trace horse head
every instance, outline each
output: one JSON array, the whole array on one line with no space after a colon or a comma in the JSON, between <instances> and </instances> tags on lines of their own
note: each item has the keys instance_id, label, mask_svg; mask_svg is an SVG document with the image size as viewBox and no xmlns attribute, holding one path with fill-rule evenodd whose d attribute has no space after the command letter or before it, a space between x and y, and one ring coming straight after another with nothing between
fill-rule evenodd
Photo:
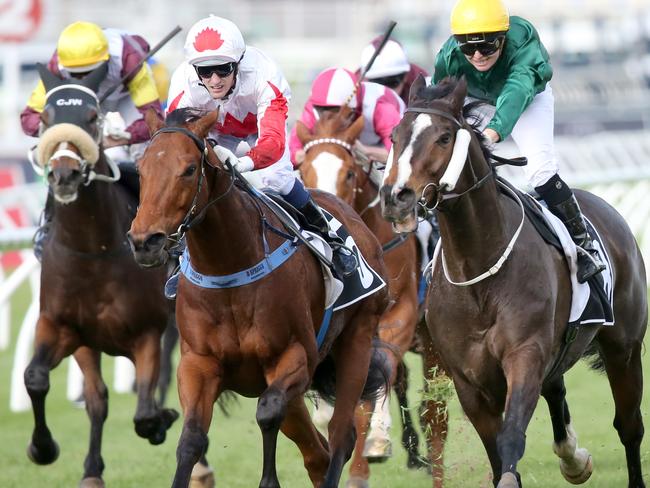
<instances>
[{"instance_id":1,"label":"horse head","mask_svg":"<svg viewBox=\"0 0 650 488\"><path fill-rule=\"evenodd\" d=\"M337 113L325 112L316 123L312 132L301 122L297 123L297 135L304 147L305 153L305 159L300 168L302 179L308 187L317 188L330 192L352 205L359 182L361 170L353 151L353 145L363 129L364 123L363 115L355 117L350 107L344 106Z\"/></svg>"},{"instance_id":2,"label":"horse head","mask_svg":"<svg viewBox=\"0 0 650 488\"><path fill-rule=\"evenodd\" d=\"M384 175L383 183L380 191L383 216L392 222L396 232L410 232L416 230L418 209L430 210L434 208L458 186L463 186L466 176L463 171L469 152L482 150L479 140L465 121L463 110L467 87L464 77L459 80L446 78L434 86L425 86L424 77L419 77L411 88L408 109L394 132L394 143Z\"/></svg>"},{"instance_id":3,"label":"horse head","mask_svg":"<svg viewBox=\"0 0 650 488\"><path fill-rule=\"evenodd\" d=\"M127 235L137 262L145 268L164 264L169 257L168 248L180 239L191 222L200 217L205 206L209 190L202 191L206 181L206 165L219 165L215 153L207 148L206 136L218 119L218 110L207 113L192 109L181 109L170 112L164 125L150 110L145 117L152 135L151 141L138 165L141 185L139 209Z\"/></svg>"},{"instance_id":4,"label":"horse head","mask_svg":"<svg viewBox=\"0 0 650 488\"><path fill-rule=\"evenodd\" d=\"M56 200L64 204L76 201L79 185L88 182L90 171L100 158L100 144L102 129L100 103L96 93L101 80L105 78L108 65L104 64L81 79L62 80L51 73L42 65L37 66L46 91L45 107L41 113L41 124L39 142L37 148L37 162L43 169Z\"/></svg>"}]
</instances>

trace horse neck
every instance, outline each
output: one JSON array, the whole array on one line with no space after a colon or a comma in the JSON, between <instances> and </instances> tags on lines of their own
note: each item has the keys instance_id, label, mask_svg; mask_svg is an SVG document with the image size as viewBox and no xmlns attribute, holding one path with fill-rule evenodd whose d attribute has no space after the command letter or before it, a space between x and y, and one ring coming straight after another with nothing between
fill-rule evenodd
<instances>
[{"instance_id":1,"label":"horse neck","mask_svg":"<svg viewBox=\"0 0 650 488\"><path fill-rule=\"evenodd\" d=\"M186 239L193 266L197 271L207 275L227 275L249 268L261 260L264 255L261 235L262 225L259 211L251 196L235 185L230 188L231 180L220 171L220 175L213 174L207 176L206 186L210 189L205 198L201 198L198 204L200 210L210 200L224 196L206 208L204 217L186 233ZM272 243L275 239L269 239Z\"/></svg>"},{"instance_id":2,"label":"horse neck","mask_svg":"<svg viewBox=\"0 0 650 488\"><path fill-rule=\"evenodd\" d=\"M485 271L495 263L502 254L518 224L507 221L495 178L489 178L480 187L472 190L466 194L443 204L437 213L439 222L443 250L447 265L453 278L457 279L469 279ZM477 140L473 137L467 162L456 187L458 193L472 187L474 180L470 167L471 163L478 181L492 170L485 158Z\"/></svg>"},{"instance_id":3,"label":"horse neck","mask_svg":"<svg viewBox=\"0 0 650 488\"><path fill-rule=\"evenodd\" d=\"M392 224L382 217L381 208L377 201L378 190L372 182L368 178L354 197L353 208L361 217L364 222L377 238L381 244L385 244L391 240L395 235L392 229Z\"/></svg>"},{"instance_id":4,"label":"horse neck","mask_svg":"<svg viewBox=\"0 0 650 488\"><path fill-rule=\"evenodd\" d=\"M103 253L123 246L126 242L125 234L128 229L129 219L128 205L119 198L126 198L117 188L115 183L93 181L88 185L80 184L75 201L68 204L55 203L52 225L52 234L55 240L68 248L84 253ZM111 174L111 170L102 155L93 169L99 174Z\"/></svg>"}]
</instances>

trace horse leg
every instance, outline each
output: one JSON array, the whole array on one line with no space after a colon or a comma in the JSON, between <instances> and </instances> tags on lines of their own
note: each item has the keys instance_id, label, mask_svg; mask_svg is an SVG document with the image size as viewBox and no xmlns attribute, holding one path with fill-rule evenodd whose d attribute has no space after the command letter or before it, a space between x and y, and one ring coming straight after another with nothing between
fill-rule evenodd
<instances>
[{"instance_id":1,"label":"horse leg","mask_svg":"<svg viewBox=\"0 0 650 488\"><path fill-rule=\"evenodd\" d=\"M464 412L476 430L483 444L490 463L493 477L493 483L496 488L501 476L501 468L502 464L497 447L497 438L502 427L503 420L501 414L502 406L494 405L490 403L486 404L486 400L474 386L460 379L455 379L456 392ZM438 481L434 478L434 484ZM442 486L442 484L433 486Z\"/></svg>"},{"instance_id":2,"label":"horse leg","mask_svg":"<svg viewBox=\"0 0 650 488\"><path fill-rule=\"evenodd\" d=\"M355 416L354 423L357 436L350 464L350 477L346 483L346 488L367 488L369 485L368 481L370 473L368 462L365 456L365 447L373 413L373 401L360 401L355 410ZM375 401L381 401L381 398Z\"/></svg>"},{"instance_id":3,"label":"horse leg","mask_svg":"<svg viewBox=\"0 0 650 488\"><path fill-rule=\"evenodd\" d=\"M505 405L504 419L502 429L497 438L497 448L502 462L501 471L501 478L496 488L519 488L521 484L516 470L518 462L523 456L525 448L525 435L527 427L533 414L540 395L543 370L541 366L536 368L536 364L540 366L543 362L535 346L525 346L515 351L511 351L505 358L502 364L507 383L507 395Z\"/></svg>"},{"instance_id":4,"label":"horse leg","mask_svg":"<svg viewBox=\"0 0 650 488\"><path fill-rule=\"evenodd\" d=\"M158 395L158 405L162 407L165 406L167 394L171 381L173 369L173 355L178 339L178 331L173 314L168 320L167 326L162 337L162 343L160 367L160 372L157 385Z\"/></svg>"},{"instance_id":5,"label":"horse leg","mask_svg":"<svg viewBox=\"0 0 650 488\"><path fill-rule=\"evenodd\" d=\"M319 487L323 480L329 464L329 457L328 444L325 438L316 428L311 420L303 397L298 396L288 402L285 418L280 427L282 433L295 443L299 449L303 457L305 467L312 482L315 487Z\"/></svg>"},{"instance_id":6,"label":"horse leg","mask_svg":"<svg viewBox=\"0 0 650 488\"><path fill-rule=\"evenodd\" d=\"M554 440L553 450L560 459L560 469L565 479L573 484L582 484L591 476L593 469L591 456L587 450L577 446L577 437L571 425L569 409L566 400L566 391L563 378L561 377L544 388L542 394L547 402L552 423Z\"/></svg>"},{"instance_id":7,"label":"horse leg","mask_svg":"<svg viewBox=\"0 0 650 488\"><path fill-rule=\"evenodd\" d=\"M101 352L85 347L81 347L76 351L74 356L78 363L84 375L84 386L83 391L87 414L90 420L90 440L88 452L84 462L84 471L83 478L80 484L80 488L97 488L105 486L102 479L104 467L101 451L103 428L108 412L108 390L101 376Z\"/></svg>"},{"instance_id":8,"label":"horse leg","mask_svg":"<svg viewBox=\"0 0 650 488\"><path fill-rule=\"evenodd\" d=\"M363 455L369 463L382 463L392 456L392 443L390 437L390 429L392 424L392 420L390 412L390 388L388 394L384 391L374 402L374 407L369 415L370 423L369 429L362 431L357 427L358 436L362 435L364 439L363 448ZM357 444L360 442L358 438Z\"/></svg>"},{"instance_id":9,"label":"horse leg","mask_svg":"<svg viewBox=\"0 0 650 488\"><path fill-rule=\"evenodd\" d=\"M54 440L47 425L45 411L45 399L50 387L49 380L50 370L57 366L63 358L69 355L77 348L78 338L69 333L68 329L63 329L56 325L50 320L41 315L38 320L34 348L35 353L24 373L24 383L31 400L35 424L30 445L27 450L27 455L32 462L42 465L53 463L59 456L59 446Z\"/></svg>"},{"instance_id":10,"label":"horse leg","mask_svg":"<svg viewBox=\"0 0 650 488\"><path fill-rule=\"evenodd\" d=\"M615 415L613 424L617 431L621 442L625 448L628 473L628 488L642 488L646 486L643 479L640 455L640 447L644 433L644 427L640 407L642 397L643 385L641 357L642 342L640 340L628 348L613 347L613 340L604 340L602 337L611 332L607 329L603 329L600 334L599 341L615 405Z\"/></svg>"},{"instance_id":11,"label":"horse leg","mask_svg":"<svg viewBox=\"0 0 650 488\"><path fill-rule=\"evenodd\" d=\"M424 389L420 409L420 421L427 440L428 456L428 463L432 475L434 488L439 488L443 486L444 475L443 456L448 430L448 418L447 401L451 388L450 381L441 367L439 357L435 351L428 330L424 327L418 326L418 335L422 344L422 363L424 382ZM444 387L438 388L443 381Z\"/></svg>"},{"instance_id":12,"label":"horse leg","mask_svg":"<svg viewBox=\"0 0 650 488\"><path fill-rule=\"evenodd\" d=\"M358 314L350 321L340 335L337 341L337 348L334 355L336 371L336 400L333 416L328 426L328 430L331 458L323 488L334 488L338 487L344 464L350 459L355 443L354 412L363 391L368 374L370 362L373 330L372 324L378 324L379 315Z\"/></svg>"},{"instance_id":13,"label":"horse leg","mask_svg":"<svg viewBox=\"0 0 650 488\"><path fill-rule=\"evenodd\" d=\"M166 437L166 432L178 417L178 413L175 409L158 408L155 399L155 389L159 373L160 351L160 339L157 334L151 333L139 341L133 353L136 371L137 406L134 418L135 430L140 437L147 438L152 445L162 444Z\"/></svg>"},{"instance_id":14,"label":"horse leg","mask_svg":"<svg viewBox=\"0 0 650 488\"><path fill-rule=\"evenodd\" d=\"M428 464L426 460L420 457L418 449L419 443L419 437L413 423L412 416L408 405L407 394L409 385L408 380L409 371L405 363L402 361L398 364L395 381L393 387L399 406L402 425L402 434L401 441L403 446L407 453L407 467L410 469L418 469L427 468Z\"/></svg>"},{"instance_id":15,"label":"horse leg","mask_svg":"<svg viewBox=\"0 0 650 488\"><path fill-rule=\"evenodd\" d=\"M222 370L217 359L211 356L194 354L191 350L182 352L177 372L179 397L185 420L176 451L177 467L171 488L188 488L194 466L198 461L203 460L208 446L208 433L213 413L214 403L221 392L222 386L221 378Z\"/></svg>"},{"instance_id":16,"label":"horse leg","mask_svg":"<svg viewBox=\"0 0 650 488\"><path fill-rule=\"evenodd\" d=\"M308 388L310 381L308 370L306 353L302 345L296 342L289 346L278 358L274 358L274 365L265 372L267 384L269 385L259 398L257 406L256 419L262 434L263 442L263 470L259 488L279 488L280 486L277 476L276 461L277 435L287 415L288 403L296 398L303 399L303 393ZM314 428L312 440L318 442L317 449L322 446ZM309 472L310 477L317 487L320 479L313 480L312 476L318 476L313 472ZM309 423L313 428L313 423L309 419Z\"/></svg>"}]
</instances>

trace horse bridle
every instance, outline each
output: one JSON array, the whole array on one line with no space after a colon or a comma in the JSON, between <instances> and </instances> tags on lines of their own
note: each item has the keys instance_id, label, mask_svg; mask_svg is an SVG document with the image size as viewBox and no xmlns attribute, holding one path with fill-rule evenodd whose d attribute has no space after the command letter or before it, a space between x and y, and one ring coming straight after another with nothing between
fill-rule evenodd
<instances>
[{"instance_id":1,"label":"horse bridle","mask_svg":"<svg viewBox=\"0 0 650 488\"><path fill-rule=\"evenodd\" d=\"M200 172L197 182L197 189L195 193L190 207L178 228L176 232L166 237L177 245L181 242L186 232L196 224L202 220L208 207L214 204L228 195L232 189L236 181L235 170L229 161L224 162L228 170L227 172L231 179L229 186L224 193L210 200L197 213L198 199L202 189L205 176L205 163L209 165L208 156L209 153L208 144L191 131L183 127L164 127L159 129L152 135L151 140L162 133L180 133L185 135L192 140L201 153ZM215 171L220 168L214 167Z\"/></svg>"},{"instance_id":2,"label":"horse bridle","mask_svg":"<svg viewBox=\"0 0 650 488\"><path fill-rule=\"evenodd\" d=\"M493 172L491 171L481 178L478 178L473 167L471 157L468 153L468 165L471 172L473 183L469 188L461 192L446 192L441 189L439 184L432 182L427 183L422 191L418 204L426 214L431 214L441 203L445 201L459 198L481 187L489 178L493 176ZM406 109L406 113L426 114L439 116L453 123L459 129L465 128L463 123L449 113L434 108L416 107L410 107ZM426 192L430 189L435 192L437 197L435 204L430 208L427 204Z\"/></svg>"}]
</instances>

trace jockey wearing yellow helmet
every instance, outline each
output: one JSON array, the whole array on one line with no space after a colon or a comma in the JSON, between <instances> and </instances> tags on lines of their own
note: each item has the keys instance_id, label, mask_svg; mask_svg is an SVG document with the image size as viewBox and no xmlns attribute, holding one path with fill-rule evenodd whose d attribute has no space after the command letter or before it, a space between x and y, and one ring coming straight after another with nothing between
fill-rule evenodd
<instances>
[{"instance_id":1,"label":"jockey wearing yellow helmet","mask_svg":"<svg viewBox=\"0 0 650 488\"><path fill-rule=\"evenodd\" d=\"M145 56L150 47L143 38L114 29L102 29L94 23L86 22L74 22L65 28L60 35L55 52L48 64L49 71L63 79L83 76L107 63L107 73L97 92L100 97L112 86L133 69ZM150 68L145 63L136 73L124 82L123 88L116 90L101 103L103 112L119 112L126 124L126 129L107 133L104 139L104 148L126 144L135 144L149 140L149 130L142 116L151 107L162 117L162 111L157 90ZM34 137L38 135L40 120L40 113L44 107L46 95L44 84L40 80L21 115L21 125L26 134Z\"/></svg>"},{"instance_id":2,"label":"jockey wearing yellow helmet","mask_svg":"<svg viewBox=\"0 0 650 488\"><path fill-rule=\"evenodd\" d=\"M552 212L561 219L568 229L574 242L579 246L578 261L578 280L582 283L605 268L598 258L573 192L559 176L559 167L554 151L553 137L554 121L554 99L549 82L553 73L548 54L532 24L523 18L510 15L502 0L458 0L451 13L451 36L442 47L436 58L433 84L448 76L465 77L468 87L468 97L486 102L485 111L489 121L483 132L488 142L497 143L510 135L528 161L525 171L529 183L545 201Z\"/></svg>"}]
</instances>

